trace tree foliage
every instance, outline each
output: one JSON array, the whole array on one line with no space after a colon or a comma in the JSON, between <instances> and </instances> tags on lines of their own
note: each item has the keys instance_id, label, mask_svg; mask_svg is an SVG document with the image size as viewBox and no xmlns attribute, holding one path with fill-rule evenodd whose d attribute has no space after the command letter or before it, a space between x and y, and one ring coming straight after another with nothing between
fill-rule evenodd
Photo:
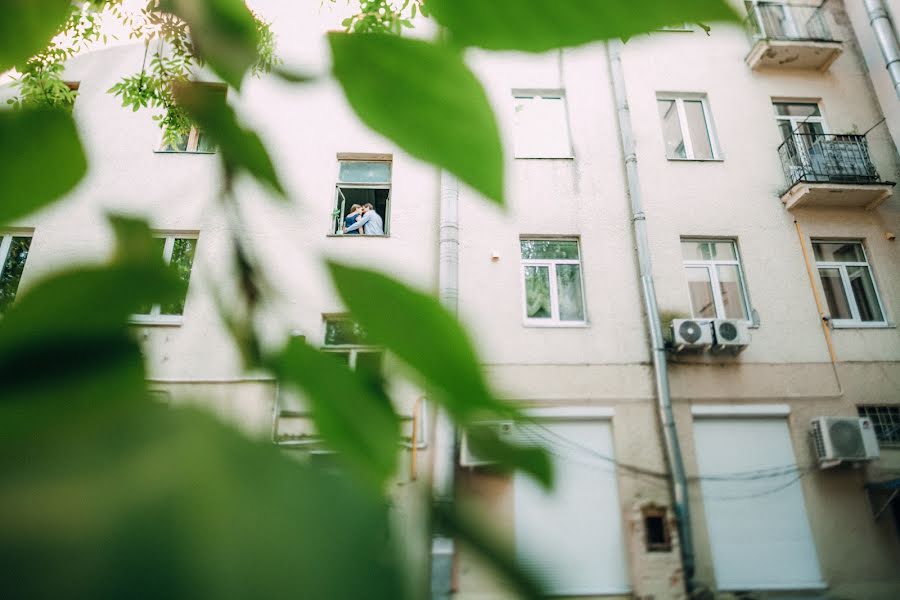
<instances>
[{"instance_id":1,"label":"tree foliage","mask_svg":"<svg viewBox=\"0 0 900 600\"><path fill-rule=\"evenodd\" d=\"M258 341L255 316L271 289L241 235L240 202L232 190L234 174L246 172L277 195L285 195L263 141L226 106L190 84L205 64L238 94L246 74L262 75L278 65L271 28L239 0L151 0L137 13L127 13L119 0L72 4L58 0L14 0L0 20L0 69L19 64L17 110L0 111L0 175L7 186L0 223L23 217L65 196L83 178L88 166L69 110L74 94L61 88L66 60L102 39L97 15L111 14L129 27L131 38L145 42L146 58L140 72L125 77L110 90L128 107L162 109L158 120L171 140L197 125L219 146L224 176L221 201L228 214L241 309L220 307L222 319L250 369L273 374L282 386L303 391L312 402L315 426L341 465L339 477L287 460L271 445L245 439L203 413L162 407L148 399L143 360L128 319L139 307L181 297L180 281L154 254L145 222L112 217L119 250L108 264L78 266L47 276L22 294L0 322L0 555L7 568L0 575L0 588L12 597L120 597L138 592L168 597L243 597L401 598L419 595L404 586L406 568L389 533L387 483L397 465L398 417L386 391L299 340L268 350ZM492 201L503 203L503 150L493 114L478 80L461 58L459 46L537 51L638 33L676 21L734 19L724 0L515 0L359 0L360 12L343 23L350 33L330 35L334 75L361 120L409 153L454 173ZM477 353L460 325L433 297L378 272L330 263L330 274L342 300L371 336L416 374L422 387L462 428L490 418L519 418L516 407L495 397L482 373ZM463 512L440 503L427 516L443 533L465 539L525 596L539 596L539 586ZM549 459L541 448L515 446L487 434L472 437L481 453L550 485ZM430 11L449 34L438 41L402 40L396 35ZM375 82L357 94L347 83L353 78ZM388 328L380 316L387 312L403 317ZM284 72L282 78L302 85L305 76Z\"/></svg>"}]
</instances>

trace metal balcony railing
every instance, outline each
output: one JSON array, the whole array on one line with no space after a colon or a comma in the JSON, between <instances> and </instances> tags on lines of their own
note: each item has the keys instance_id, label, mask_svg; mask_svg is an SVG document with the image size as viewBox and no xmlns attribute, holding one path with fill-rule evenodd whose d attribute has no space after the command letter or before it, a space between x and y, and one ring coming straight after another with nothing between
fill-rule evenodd
<instances>
[{"instance_id":1,"label":"metal balcony railing","mask_svg":"<svg viewBox=\"0 0 900 600\"><path fill-rule=\"evenodd\" d=\"M875 183L881 180L871 160L868 146L865 136L852 134L835 134L801 133L795 132L778 149L784 171L790 187L799 182L820 183Z\"/></svg>"},{"instance_id":2,"label":"metal balcony railing","mask_svg":"<svg viewBox=\"0 0 900 600\"><path fill-rule=\"evenodd\" d=\"M774 2L747 2L749 16L745 23L752 42L755 43L760 40L779 40L836 41L826 20L822 5L817 6Z\"/></svg>"}]
</instances>

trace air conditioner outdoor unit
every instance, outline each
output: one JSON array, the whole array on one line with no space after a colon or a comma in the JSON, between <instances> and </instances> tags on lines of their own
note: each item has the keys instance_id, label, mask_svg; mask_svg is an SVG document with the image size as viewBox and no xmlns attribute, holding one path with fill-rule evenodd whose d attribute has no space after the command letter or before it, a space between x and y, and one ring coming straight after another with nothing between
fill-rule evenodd
<instances>
[{"instance_id":1,"label":"air conditioner outdoor unit","mask_svg":"<svg viewBox=\"0 0 900 600\"><path fill-rule=\"evenodd\" d=\"M709 348L713 344L712 330L709 322L692 319L675 319L672 321L673 343L674 349L679 352L687 350L704 350Z\"/></svg>"},{"instance_id":2,"label":"air conditioner outdoor unit","mask_svg":"<svg viewBox=\"0 0 900 600\"><path fill-rule=\"evenodd\" d=\"M482 466L492 464L492 461L484 459L476 455L472 450L469 441L469 436L468 431L463 431L460 447L460 466L467 467L471 467ZM514 424L510 421L499 421L474 425L471 427L489 427L495 430L495 433L502 439L511 439L514 434Z\"/></svg>"},{"instance_id":3,"label":"air conditioner outdoor unit","mask_svg":"<svg viewBox=\"0 0 900 600\"><path fill-rule=\"evenodd\" d=\"M736 352L743 350L750 342L750 335L748 326L745 321L734 319L716 319L712 321L712 325L715 341L715 349L720 350L730 350Z\"/></svg>"},{"instance_id":4,"label":"air conditioner outdoor unit","mask_svg":"<svg viewBox=\"0 0 900 600\"><path fill-rule=\"evenodd\" d=\"M820 467L825 468L832 467L845 462L860 462L873 460L879 457L879 450L878 441L871 420L867 418L845 417L816 417L811 422L811 434Z\"/></svg>"}]
</instances>

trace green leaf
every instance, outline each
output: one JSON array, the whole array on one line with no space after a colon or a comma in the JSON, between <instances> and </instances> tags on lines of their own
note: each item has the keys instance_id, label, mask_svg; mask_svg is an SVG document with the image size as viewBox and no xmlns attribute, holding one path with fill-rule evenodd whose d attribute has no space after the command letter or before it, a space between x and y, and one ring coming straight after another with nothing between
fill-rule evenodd
<instances>
[{"instance_id":1,"label":"green leaf","mask_svg":"<svg viewBox=\"0 0 900 600\"><path fill-rule=\"evenodd\" d=\"M275 369L279 376L279 381L304 393L318 432L328 447L339 452L341 460L361 478L380 487L395 472L400 432L400 422L380 385L369 385L359 373L353 371L336 357L316 350L297 338L291 340L279 357L275 361Z\"/></svg>"},{"instance_id":2,"label":"green leaf","mask_svg":"<svg viewBox=\"0 0 900 600\"><path fill-rule=\"evenodd\" d=\"M479 360L463 328L432 296L412 289L380 273L347 265L330 262L329 266L334 283L351 314L365 329L373 342L384 345L421 375L433 389L440 394L440 399L453 416L463 422L474 420L485 413L515 414L512 407L493 398L482 375Z\"/></svg>"},{"instance_id":3,"label":"green leaf","mask_svg":"<svg viewBox=\"0 0 900 600\"><path fill-rule=\"evenodd\" d=\"M289 83L308 83L316 80L316 76L280 67L273 69L274 74L281 79Z\"/></svg>"},{"instance_id":4,"label":"green leaf","mask_svg":"<svg viewBox=\"0 0 900 600\"><path fill-rule=\"evenodd\" d=\"M507 441L501 438L490 424L477 424L467 428L467 437L474 453L479 457L496 465L500 470L517 469L529 474L546 488L550 489L553 484L553 468L551 460L547 452L544 448L531 444L519 444Z\"/></svg>"},{"instance_id":5,"label":"green leaf","mask_svg":"<svg viewBox=\"0 0 900 600\"><path fill-rule=\"evenodd\" d=\"M3 3L3 15L0 19L0 74L16 65L22 63L47 47L51 39L63 26L70 10L71 0L10 0Z\"/></svg>"},{"instance_id":6,"label":"green leaf","mask_svg":"<svg viewBox=\"0 0 900 600\"><path fill-rule=\"evenodd\" d=\"M428 6L436 21L449 30L457 43L494 50L516 50L540 52L555 48L577 46L593 41L628 37L636 34L649 32L678 22L709 21L727 21L738 24L741 20L725 0L532 0L525 4L518 0L428 0Z\"/></svg>"},{"instance_id":7,"label":"green leaf","mask_svg":"<svg viewBox=\"0 0 900 600\"><path fill-rule=\"evenodd\" d=\"M225 103L222 92L214 86L188 83L179 85L174 88L174 94L177 102L201 128L216 144L229 170L244 170L278 194L284 196L285 192L281 185L272 162L265 148L257 134L240 126L232 108Z\"/></svg>"},{"instance_id":8,"label":"green leaf","mask_svg":"<svg viewBox=\"0 0 900 600\"><path fill-rule=\"evenodd\" d=\"M22 111L0 111L0 170L0 179L3 183L3 200L0 204L0 224L28 214L49 204L74 188L86 173L87 163L73 119L67 111Z\"/></svg>"},{"instance_id":9,"label":"green leaf","mask_svg":"<svg viewBox=\"0 0 900 600\"><path fill-rule=\"evenodd\" d=\"M329 36L333 60L333 73L341 84L349 103L365 124L394 141L409 154L446 169L493 201L503 204L503 153L496 122L484 91L459 54L444 46L383 34L347 34L332 32Z\"/></svg>"},{"instance_id":10,"label":"green leaf","mask_svg":"<svg viewBox=\"0 0 900 600\"><path fill-rule=\"evenodd\" d=\"M9 598L126 598L140 591L166 599L329 598L405 599L400 558L389 540L391 530L385 502L351 480L290 458L270 443L252 441L204 412L145 403L115 404L65 414L42 413L37 406L0 406L0 554L4 561L0 587Z\"/></svg>"},{"instance_id":11,"label":"green leaf","mask_svg":"<svg viewBox=\"0 0 900 600\"><path fill-rule=\"evenodd\" d=\"M245 73L257 62L259 35L255 18L243 0L161 0L159 9L177 15L189 25L192 40L200 57L225 81L234 88L239 90Z\"/></svg>"}]
</instances>

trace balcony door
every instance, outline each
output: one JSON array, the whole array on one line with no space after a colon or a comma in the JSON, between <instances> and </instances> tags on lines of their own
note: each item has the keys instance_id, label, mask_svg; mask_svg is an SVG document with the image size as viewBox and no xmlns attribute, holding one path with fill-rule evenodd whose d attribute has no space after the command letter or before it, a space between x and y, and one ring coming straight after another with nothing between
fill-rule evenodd
<instances>
[{"instance_id":1,"label":"balcony door","mask_svg":"<svg viewBox=\"0 0 900 600\"><path fill-rule=\"evenodd\" d=\"M773 102L776 118L783 142L782 157L790 161L791 170L797 172L792 174L791 180L801 179L800 174L814 171L811 157L815 155L814 146L825 138L826 124L817 103L785 102Z\"/></svg>"},{"instance_id":2,"label":"balcony door","mask_svg":"<svg viewBox=\"0 0 900 600\"><path fill-rule=\"evenodd\" d=\"M758 21L765 37L771 39L796 39L800 37L794 15L790 6L781 2L758 2L754 0L747 9L755 12Z\"/></svg>"}]
</instances>

